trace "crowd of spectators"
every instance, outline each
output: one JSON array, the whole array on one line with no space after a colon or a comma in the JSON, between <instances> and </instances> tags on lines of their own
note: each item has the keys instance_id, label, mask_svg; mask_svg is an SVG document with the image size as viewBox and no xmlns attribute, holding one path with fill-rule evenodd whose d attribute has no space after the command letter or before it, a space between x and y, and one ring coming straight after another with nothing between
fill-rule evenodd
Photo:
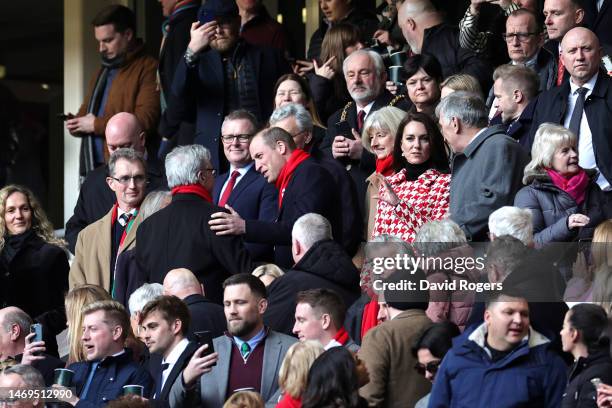
<instances>
[{"instance_id":1,"label":"crowd of spectators","mask_svg":"<svg viewBox=\"0 0 612 408\"><path fill-rule=\"evenodd\" d=\"M80 407L403 407L612 407L612 99L612 63L610 55L612 0L465 0L460 11L436 0L387 0L374 12L355 0L320 0L321 23L310 39L306 61L290 57L290 37L257 0L160 0L165 18L159 62L146 54L143 42L136 37L136 15L124 5L106 6L91 22L102 60L80 109L67 117L66 130L81 140L81 190L63 239L57 237L39 202L26 186L7 185L0 192L0 402L16 404L5 389L53 386L60 403ZM17 406L38 406L45 403L35 396ZM57 342L67 336L67 349Z\"/></svg>"}]
</instances>

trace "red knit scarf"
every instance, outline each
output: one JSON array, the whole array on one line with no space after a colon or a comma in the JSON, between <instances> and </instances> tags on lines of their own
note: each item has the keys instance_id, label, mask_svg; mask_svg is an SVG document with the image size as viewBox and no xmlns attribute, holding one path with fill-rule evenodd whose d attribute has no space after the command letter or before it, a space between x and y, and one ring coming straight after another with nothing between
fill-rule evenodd
<instances>
[{"instance_id":1,"label":"red knit scarf","mask_svg":"<svg viewBox=\"0 0 612 408\"><path fill-rule=\"evenodd\" d=\"M376 172L381 174L386 177L391 176L394 172L393 166L394 162L393 159L393 154L389 154L386 158L382 159L376 159Z\"/></svg>"},{"instance_id":2,"label":"red knit scarf","mask_svg":"<svg viewBox=\"0 0 612 408\"><path fill-rule=\"evenodd\" d=\"M556 186L571 196L579 206L586 199L586 192L589 182L589 178L585 171L582 169L576 174L568 178L551 169L546 169L546 170L552 181Z\"/></svg>"},{"instance_id":3,"label":"red knit scarf","mask_svg":"<svg viewBox=\"0 0 612 408\"><path fill-rule=\"evenodd\" d=\"M212 203L212 198L210 194L204 187L199 184L193 184L189 185L183 185L175 187L170 191L173 196L177 194L193 194L197 195L202 198L207 202Z\"/></svg>"},{"instance_id":4,"label":"red knit scarf","mask_svg":"<svg viewBox=\"0 0 612 408\"><path fill-rule=\"evenodd\" d=\"M379 305L377 299L373 299L365 306L362 317L361 332L362 341L368 331L372 328L377 326L378 322L377 315L378 317Z\"/></svg>"},{"instance_id":5,"label":"red knit scarf","mask_svg":"<svg viewBox=\"0 0 612 408\"><path fill-rule=\"evenodd\" d=\"M288 160L280 172L275 183L276 187L279 191L278 204L279 210L282 206L282 201L284 196L285 190L295 170L302 162L310 157L308 153L300 149L295 149L292 153Z\"/></svg>"},{"instance_id":6,"label":"red knit scarf","mask_svg":"<svg viewBox=\"0 0 612 408\"><path fill-rule=\"evenodd\" d=\"M336 341L343 346L346 345L350 338L347 331L346 331L344 327L341 327L338 331L334 337L335 342Z\"/></svg>"}]
</instances>

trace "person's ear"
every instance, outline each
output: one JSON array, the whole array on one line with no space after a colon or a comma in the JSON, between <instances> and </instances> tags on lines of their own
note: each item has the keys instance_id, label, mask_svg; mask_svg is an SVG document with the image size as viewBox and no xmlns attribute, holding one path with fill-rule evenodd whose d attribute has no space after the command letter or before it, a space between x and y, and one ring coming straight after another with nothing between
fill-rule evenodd
<instances>
[{"instance_id":1,"label":"person's ear","mask_svg":"<svg viewBox=\"0 0 612 408\"><path fill-rule=\"evenodd\" d=\"M313 135L312 131L308 131L310 132L306 132L305 143L305 145L308 145L311 141L313 137Z\"/></svg>"},{"instance_id":2,"label":"person's ear","mask_svg":"<svg viewBox=\"0 0 612 408\"><path fill-rule=\"evenodd\" d=\"M268 300L264 298L263 298L259 300L258 305L259 314L262 315L264 314L267 309L268 305Z\"/></svg>"},{"instance_id":3,"label":"person's ear","mask_svg":"<svg viewBox=\"0 0 612 408\"><path fill-rule=\"evenodd\" d=\"M584 19L584 17L585 13L583 8L578 8L575 13L575 19L576 25L580 25Z\"/></svg>"},{"instance_id":4,"label":"person's ear","mask_svg":"<svg viewBox=\"0 0 612 408\"><path fill-rule=\"evenodd\" d=\"M516 104L523 102L524 100L525 99L522 91L518 89L515 89L513 92L513 99Z\"/></svg>"},{"instance_id":5,"label":"person's ear","mask_svg":"<svg viewBox=\"0 0 612 408\"><path fill-rule=\"evenodd\" d=\"M13 324L10 329L10 339L12 342L16 342L20 337L22 335L21 331L21 327L17 324Z\"/></svg>"},{"instance_id":6,"label":"person's ear","mask_svg":"<svg viewBox=\"0 0 612 408\"><path fill-rule=\"evenodd\" d=\"M488 325L490 323L491 317L491 313L489 309L485 309L484 316L484 322Z\"/></svg>"},{"instance_id":7,"label":"person's ear","mask_svg":"<svg viewBox=\"0 0 612 408\"><path fill-rule=\"evenodd\" d=\"M114 341L118 341L121 337L123 333L123 329L121 326L117 325L112 330L112 337Z\"/></svg>"},{"instance_id":8,"label":"person's ear","mask_svg":"<svg viewBox=\"0 0 612 408\"><path fill-rule=\"evenodd\" d=\"M112 177L108 176L110 177L106 177L106 182L109 187L112 191L116 191L114 185L115 181Z\"/></svg>"},{"instance_id":9,"label":"person's ear","mask_svg":"<svg viewBox=\"0 0 612 408\"><path fill-rule=\"evenodd\" d=\"M302 252L302 248L300 242L296 239L292 239L293 243L292 248L293 246L293 251L295 255L300 255Z\"/></svg>"},{"instance_id":10,"label":"person's ear","mask_svg":"<svg viewBox=\"0 0 612 408\"><path fill-rule=\"evenodd\" d=\"M276 149L281 155L285 155L287 152L287 146L284 142L279 140L279 141L276 142Z\"/></svg>"},{"instance_id":11,"label":"person's ear","mask_svg":"<svg viewBox=\"0 0 612 408\"><path fill-rule=\"evenodd\" d=\"M321 322L322 328L323 330L327 330L330 327L331 323L331 318L329 314L325 313L321 315Z\"/></svg>"},{"instance_id":12,"label":"person's ear","mask_svg":"<svg viewBox=\"0 0 612 408\"><path fill-rule=\"evenodd\" d=\"M461 131L461 124L459 120L455 117L451 117L451 125L455 134L459 134Z\"/></svg>"},{"instance_id":13,"label":"person's ear","mask_svg":"<svg viewBox=\"0 0 612 408\"><path fill-rule=\"evenodd\" d=\"M175 320L172 324L172 331L174 335L176 335L182 332L182 321L179 319L175 319Z\"/></svg>"},{"instance_id":14,"label":"person's ear","mask_svg":"<svg viewBox=\"0 0 612 408\"><path fill-rule=\"evenodd\" d=\"M134 36L134 31L130 28L129 28L124 31L124 35L128 41L129 42L131 42L133 40Z\"/></svg>"}]
</instances>

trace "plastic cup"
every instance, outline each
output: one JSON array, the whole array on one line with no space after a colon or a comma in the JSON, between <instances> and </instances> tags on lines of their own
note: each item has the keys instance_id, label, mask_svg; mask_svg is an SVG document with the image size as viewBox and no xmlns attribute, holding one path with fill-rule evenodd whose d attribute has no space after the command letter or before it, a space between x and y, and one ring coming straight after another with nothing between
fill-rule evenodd
<instances>
[{"instance_id":1,"label":"plastic cup","mask_svg":"<svg viewBox=\"0 0 612 408\"><path fill-rule=\"evenodd\" d=\"M70 387L74 373L72 370L63 368L59 368L54 370L54 384L57 384L66 387Z\"/></svg>"},{"instance_id":2,"label":"plastic cup","mask_svg":"<svg viewBox=\"0 0 612 408\"><path fill-rule=\"evenodd\" d=\"M141 385L126 385L122 387L123 389L123 395L136 395L142 397L144 396L144 387Z\"/></svg>"}]
</instances>

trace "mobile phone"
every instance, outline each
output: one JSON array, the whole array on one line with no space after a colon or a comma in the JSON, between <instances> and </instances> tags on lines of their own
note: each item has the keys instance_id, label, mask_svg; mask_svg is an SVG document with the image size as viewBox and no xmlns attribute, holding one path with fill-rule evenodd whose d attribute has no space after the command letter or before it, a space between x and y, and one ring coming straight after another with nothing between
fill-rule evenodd
<instances>
[{"instance_id":1,"label":"mobile phone","mask_svg":"<svg viewBox=\"0 0 612 408\"><path fill-rule=\"evenodd\" d=\"M43 341L43 329L41 324L39 323L35 323L30 326L30 333L35 333L35 335L32 339L31 342L36 342Z\"/></svg>"},{"instance_id":2,"label":"mobile phone","mask_svg":"<svg viewBox=\"0 0 612 408\"><path fill-rule=\"evenodd\" d=\"M337 135L343 136L350 139L354 139L354 137L352 133L352 129L348 122L349 121L344 120L336 123Z\"/></svg>"},{"instance_id":3,"label":"mobile phone","mask_svg":"<svg viewBox=\"0 0 612 408\"><path fill-rule=\"evenodd\" d=\"M206 344L209 346L204 350L202 357L203 356L209 355L215 352L213 342L213 335L211 331L204 331L194 332L194 335L198 348Z\"/></svg>"},{"instance_id":4,"label":"mobile phone","mask_svg":"<svg viewBox=\"0 0 612 408\"><path fill-rule=\"evenodd\" d=\"M212 21L216 20L217 16L213 13L205 11L203 11L199 14L198 18L199 22L203 25Z\"/></svg>"},{"instance_id":5,"label":"mobile phone","mask_svg":"<svg viewBox=\"0 0 612 408\"><path fill-rule=\"evenodd\" d=\"M59 113L57 114L57 118L64 121L74 118L74 115L71 114Z\"/></svg>"}]
</instances>

